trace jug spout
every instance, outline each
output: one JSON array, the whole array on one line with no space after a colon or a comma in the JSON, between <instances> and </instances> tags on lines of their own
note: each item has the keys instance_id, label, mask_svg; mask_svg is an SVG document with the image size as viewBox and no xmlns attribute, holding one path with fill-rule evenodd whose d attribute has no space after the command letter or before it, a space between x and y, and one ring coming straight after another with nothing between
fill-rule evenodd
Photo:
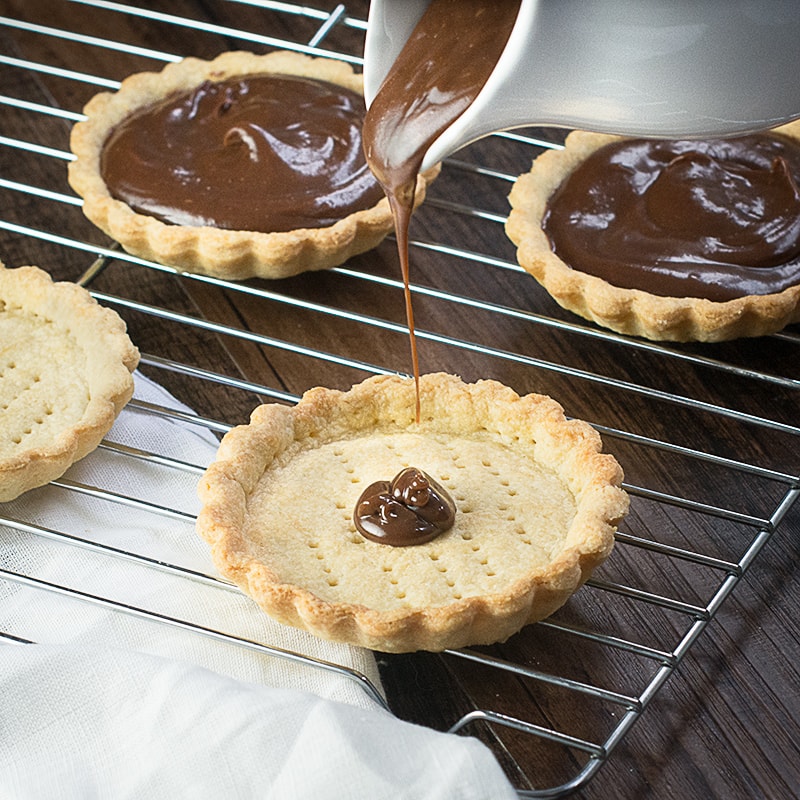
<instances>
[{"instance_id":1,"label":"jug spout","mask_svg":"<svg viewBox=\"0 0 800 800\"><path fill-rule=\"evenodd\" d=\"M575 128L628 135L667 138L704 138L738 135L770 128L800 117L800 83L797 72L796 48L800 37L800 14L794 0L522 0L519 15L495 68L473 103L428 149L421 168L426 169L467 144L493 132L533 125ZM431 0L372 0L366 37L364 70L365 96L369 106L381 84Z\"/></svg>"}]
</instances>

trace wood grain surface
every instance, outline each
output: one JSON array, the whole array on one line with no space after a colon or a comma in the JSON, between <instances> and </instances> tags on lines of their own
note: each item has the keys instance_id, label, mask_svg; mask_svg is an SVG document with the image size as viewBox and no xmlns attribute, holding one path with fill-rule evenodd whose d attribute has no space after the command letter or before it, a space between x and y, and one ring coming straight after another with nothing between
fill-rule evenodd
<instances>
[{"instance_id":1,"label":"wood grain surface","mask_svg":"<svg viewBox=\"0 0 800 800\"><path fill-rule=\"evenodd\" d=\"M597 772L572 794L584 798L787 798L800 796L800 571L800 506L790 507L800 479L800 330L795 326L776 336L711 345L655 346L607 334L559 308L533 280L518 269L503 226L511 180L541 151L535 139L559 145L565 132L531 128L521 137L490 137L460 152L446 165L412 224L411 272L422 369L504 381L519 392L542 391L560 400L568 414L591 421L623 465L633 504L611 559L548 625L536 625L481 655L520 667L513 673L456 653L378 657L385 686L397 715L444 731L474 709L486 709L603 744L630 709L602 692L639 699L648 707ZM193 55L208 58L231 48L268 52L279 38L302 47L313 40L335 3L313 0L302 14L226 0L150 0L126 7L61 0L0 0L0 95L68 112L64 117L4 102L0 107L0 259L7 265L38 264L59 279L78 280L111 241L84 218L66 181L69 128L90 96L135 71L160 69L165 59ZM392 239L337 269L279 281L225 285L130 262L120 250L88 287L121 313L144 356L142 369L203 415L228 424L242 423L261 400L287 402L317 384L344 389L377 370L409 371L410 361L397 256ZM519 790L546 790L573 780L588 759L584 752L504 727L476 722L462 729L487 741ZM356 57L362 53L367 2L350 2L318 47ZM650 687L677 661L677 669L651 697ZM133 44L147 52L104 47L96 40ZM249 383L244 386L207 378L206 373Z\"/></svg>"}]
</instances>

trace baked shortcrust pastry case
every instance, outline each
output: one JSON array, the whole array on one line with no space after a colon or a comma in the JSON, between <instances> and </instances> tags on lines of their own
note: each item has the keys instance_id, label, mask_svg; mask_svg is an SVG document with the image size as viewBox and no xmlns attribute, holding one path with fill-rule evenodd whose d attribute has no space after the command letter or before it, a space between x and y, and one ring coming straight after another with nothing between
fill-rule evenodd
<instances>
[{"instance_id":1,"label":"baked shortcrust pastry case","mask_svg":"<svg viewBox=\"0 0 800 800\"><path fill-rule=\"evenodd\" d=\"M724 300L685 296L664 296L637 288L624 288L582 270L580 264L568 264L555 253L543 224L550 200L561 186L588 158L607 145L624 141L623 137L574 130L568 135L563 149L547 151L536 158L530 171L517 179L509 196L511 210L506 226L507 234L517 247L517 258L521 266L533 276L562 307L613 331L658 340L713 342L772 333L800 320L800 283L769 293L747 294ZM774 133L800 144L800 121L774 129ZM800 203L796 176L788 178L787 185L795 184L795 203ZM764 220L764 230L769 232L769 220ZM713 266L708 279L713 282Z\"/></svg>"},{"instance_id":2,"label":"baked shortcrust pastry case","mask_svg":"<svg viewBox=\"0 0 800 800\"><path fill-rule=\"evenodd\" d=\"M243 279L251 277L282 278L305 271L329 268L378 245L394 228L388 202L379 191L373 204L331 224L270 232L213 227L206 224L173 224L134 210L109 192L101 168L104 147L115 129L132 117L172 97L191 92L206 84L256 76L292 76L334 84L362 95L362 77L344 62L283 51L262 55L229 51L210 61L191 58L167 65L161 72L142 72L127 77L115 93L103 92L93 97L83 110L87 118L73 126L71 148L76 158L69 165L69 184L83 199L84 215L134 255L188 271L232 279ZM422 202L428 182L438 173L438 167L419 177L414 203ZM251 204L258 185L243 185L241 192L241 205ZM233 137L240 149L253 144L248 133L237 128ZM303 109L297 109L298 123L302 123ZM176 149L168 158L180 158ZM209 159L223 158L210 152Z\"/></svg>"},{"instance_id":3,"label":"baked shortcrust pastry case","mask_svg":"<svg viewBox=\"0 0 800 800\"><path fill-rule=\"evenodd\" d=\"M60 477L70 465L96 448L134 392L132 374L140 355L128 336L124 322L113 310L100 306L85 289L73 283L53 282L46 272L30 265L9 270L0 264L0 501L8 501L30 489Z\"/></svg>"},{"instance_id":4,"label":"baked shortcrust pastry case","mask_svg":"<svg viewBox=\"0 0 800 800\"><path fill-rule=\"evenodd\" d=\"M520 395L494 380L468 384L449 374L431 374L420 377L421 417L416 423L414 380L392 376L373 377L345 392L318 387L307 392L295 407L267 403L254 410L250 423L233 429L223 438L217 457L199 483L198 533L209 543L217 567L276 619L326 638L389 652L442 649L503 641L527 624L550 615L571 596L611 551L616 526L628 509L619 463L602 451L598 433L584 421L567 420L560 405L544 395ZM456 504L455 525L429 543L402 547L366 540L354 525L353 514L360 495L373 481L388 479L408 465L425 471L450 493Z\"/></svg>"}]
</instances>

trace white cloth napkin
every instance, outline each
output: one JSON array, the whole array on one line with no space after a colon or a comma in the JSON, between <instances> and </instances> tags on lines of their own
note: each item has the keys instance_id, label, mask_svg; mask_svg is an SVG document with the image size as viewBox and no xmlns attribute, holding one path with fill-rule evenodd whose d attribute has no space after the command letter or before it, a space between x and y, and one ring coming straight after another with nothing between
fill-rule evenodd
<instances>
[{"instance_id":1,"label":"white cloth napkin","mask_svg":"<svg viewBox=\"0 0 800 800\"><path fill-rule=\"evenodd\" d=\"M0 638L0 797L18 798L388 798L508 798L517 796L490 751L474 738L441 733L397 720L383 708L378 670L371 652L327 642L272 621L235 588L158 570L156 564L176 565L199 575L216 575L205 545L194 532L198 472L216 453L216 439L205 428L127 407L106 439L180 461L183 467L166 466L102 448L68 470L65 480L143 500L142 507L52 485L35 490L0 508L0 569L41 580L38 585L0 578L0 631L36 645ZM152 559L152 566L32 532L28 523ZM160 387L137 373L135 399L189 411ZM297 652L344 669L325 668L270 655L260 644ZM46 590L49 584L77 589L79 596Z\"/></svg>"}]
</instances>

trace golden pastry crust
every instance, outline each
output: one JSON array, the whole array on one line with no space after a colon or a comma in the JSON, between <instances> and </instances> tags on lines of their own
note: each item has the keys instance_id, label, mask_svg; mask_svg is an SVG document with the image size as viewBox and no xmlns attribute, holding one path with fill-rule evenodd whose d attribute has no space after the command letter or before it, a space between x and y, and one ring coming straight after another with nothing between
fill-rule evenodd
<instances>
[{"instance_id":1,"label":"golden pastry crust","mask_svg":"<svg viewBox=\"0 0 800 800\"><path fill-rule=\"evenodd\" d=\"M9 270L0 264L0 407L2 411L0 433L0 501L8 501L26 491L60 477L70 465L96 448L134 392L132 372L138 364L139 353L128 337L124 321L112 310L100 306L83 287L67 282L54 283L46 272L32 265Z\"/></svg>"},{"instance_id":2,"label":"golden pastry crust","mask_svg":"<svg viewBox=\"0 0 800 800\"><path fill-rule=\"evenodd\" d=\"M345 63L281 50L263 56L244 52L227 52L210 61L190 58L166 66L161 72L145 72L128 76L116 93L99 93L83 109L87 119L74 125L69 146L76 158L69 164L68 179L75 192L83 198L83 212L95 224L134 255L188 271L229 279L289 277L304 271L330 268L378 245L394 228L388 201L384 198L371 208L356 212L328 227L269 233L218 229L212 227L171 225L133 211L128 205L112 197L101 176L100 159L103 146L114 127L141 108L147 107L177 92L188 91L207 80L218 82L237 75L286 74L321 79L362 93L362 76ZM428 184L438 172L438 167L420 176L414 205L423 201Z\"/></svg>"},{"instance_id":3,"label":"golden pastry crust","mask_svg":"<svg viewBox=\"0 0 800 800\"><path fill-rule=\"evenodd\" d=\"M197 524L199 534L209 543L216 565L274 618L326 638L388 652L443 649L498 642L558 609L610 552L616 526L629 507L620 466L612 456L601 452L600 436L585 421L567 421L560 405L546 395L521 396L494 380L467 384L451 374L421 376L421 423L416 424L413 380L390 376L373 377L345 392L321 388L310 389L296 406L262 405L253 412L250 423L229 431L197 489L202 502ZM454 527L426 544L399 547L368 541L356 531L352 515L361 492L375 480L389 479L408 464L426 471L450 492L458 507Z\"/></svg>"},{"instance_id":4,"label":"golden pastry crust","mask_svg":"<svg viewBox=\"0 0 800 800\"><path fill-rule=\"evenodd\" d=\"M592 153L605 145L622 137L578 131L568 134L563 151L546 151L534 161L531 171L518 178L508 198L512 208L506 224L507 235L517 247L517 259L521 266L535 278L562 307L598 324L620 333L656 340L713 342L772 333L800 320L800 284L770 295L752 295L721 302L700 298L658 296L643 291L616 287L604 280L572 268L554 254L541 224L549 198L567 176ZM800 140L800 121L774 129L778 133Z\"/></svg>"}]
</instances>

